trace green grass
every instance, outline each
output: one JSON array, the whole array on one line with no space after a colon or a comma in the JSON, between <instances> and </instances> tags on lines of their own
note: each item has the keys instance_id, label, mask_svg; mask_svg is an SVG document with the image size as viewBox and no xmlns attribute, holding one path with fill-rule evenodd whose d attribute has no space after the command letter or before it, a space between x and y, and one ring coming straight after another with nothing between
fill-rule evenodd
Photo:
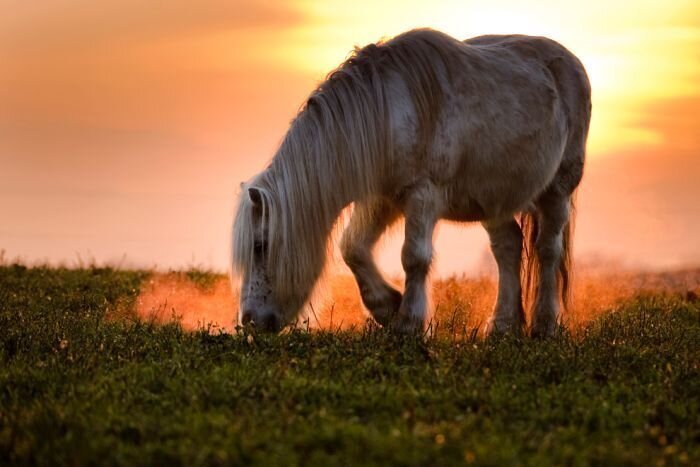
<instances>
[{"instance_id":1,"label":"green grass","mask_svg":"<svg viewBox=\"0 0 700 467\"><path fill-rule=\"evenodd\" d=\"M194 284L199 288L203 290L211 290L219 279L222 276L211 271L194 268L190 268L182 273L190 282Z\"/></svg>"},{"instance_id":2,"label":"green grass","mask_svg":"<svg viewBox=\"0 0 700 467\"><path fill-rule=\"evenodd\" d=\"M424 341L395 337L375 328L360 332L310 333L299 330L278 336L210 335L206 332L188 333L175 326L160 326L136 320L129 312L145 272L96 269L75 270L0 266L0 464L103 464L107 465L216 464L298 465L361 464L445 465L471 463L479 465L700 464L700 311L697 304L670 297L650 296L638 299L593 324L577 339L563 334L548 342L509 338L455 342L447 338Z\"/></svg>"}]
</instances>

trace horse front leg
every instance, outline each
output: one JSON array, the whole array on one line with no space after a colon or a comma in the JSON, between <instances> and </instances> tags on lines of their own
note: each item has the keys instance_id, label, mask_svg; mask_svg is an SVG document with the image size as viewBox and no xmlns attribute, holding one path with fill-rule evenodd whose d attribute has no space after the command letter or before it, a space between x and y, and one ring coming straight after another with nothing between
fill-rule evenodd
<instances>
[{"instance_id":1,"label":"horse front leg","mask_svg":"<svg viewBox=\"0 0 700 467\"><path fill-rule=\"evenodd\" d=\"M350 268L358 284L363 304L377 322L383 326L387 326L393 316L397 315L402 299L402 294L386 282L376 267L372 252L373 247L382 234L399 216L398 210L386 201L380 200L374 200L361 203L356 203L348 226L344 232L340 245L343 259Z\"/></svg>"},{"instance_id":2,"label":"horse front leg","mask_svg":"<svg viewBox=\"0 0 700 467\"><path fill-rule=\"evenodd\" d=\"M426 283L432 259L433 248L432 239L438 217L436 205L436 197L429 186L416 191L407 201L404 210L406 219L405 228L405 238L401 253L402 266L405 272L405 287L403 299L397 316L392 322L392 327L400 332L411 333L422 331L427 317L429 302L426 287Z\"/></svg>"},{"instance_id":3,"label":"horse front leg","mask_svg":"<svg viewBox=\"0 0 700 467\"><path fill-rule=\"evenodd\" d=\"M522 290L520 280L520 273L523 237L521 229L515 219L511 218L506 221L496 222L492 221L484 222L483 224L489 235L491 249L497 262L498 272L498 293L493 315L489 321L486 330L487 334L498 333L509 333L520 334L525 324L525 317L522 302Z\"/></svg>"}]
</instances>

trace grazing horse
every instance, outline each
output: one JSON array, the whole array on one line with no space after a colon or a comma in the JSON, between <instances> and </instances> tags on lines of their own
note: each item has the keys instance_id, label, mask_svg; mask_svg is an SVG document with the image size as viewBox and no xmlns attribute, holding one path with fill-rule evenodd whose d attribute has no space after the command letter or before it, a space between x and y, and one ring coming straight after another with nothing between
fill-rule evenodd
<instances>
[{"instance_id":1,"label":"grazing horse","mask_svg":"<svg viewBox=\"0 0 700 467\"><path fill-rule=\"evenodd\" d=\"M425 324L428 311L426 283L431 263L433 234L438 221L481 222L488 233L498 268L499 284L494 313L488 324L489 332L522 332L525 328L523 295L532 297L531 335L550 336L557 330L560 302L566 304L569 282L573 195L583 173L585 148L591 112L590 85L582 64L570 51L548 38L517 35L476 37L463 42L436 31L424 29L406 32L392 39L358 49L313 92L295 118L268 168L243 185L233 227L233 269L242 279L239 322L275 332L293 320L307 301L323 270L335 226L348 205L354 204L340 243L342 255L357 280L363 303L377 323L403 332L420 331ZM374 264L372 248L384 231L402 215L405 219L405 238L400 257L406 276L403 294L387 283Z\"/></svg>"}]
</instances>

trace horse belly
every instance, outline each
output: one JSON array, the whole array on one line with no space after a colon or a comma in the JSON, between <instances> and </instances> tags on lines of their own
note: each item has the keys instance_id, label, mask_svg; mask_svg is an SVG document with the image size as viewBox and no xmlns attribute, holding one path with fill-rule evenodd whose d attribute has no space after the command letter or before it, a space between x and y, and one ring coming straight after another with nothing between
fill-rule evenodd
<instances>
[{"instance_id":1,"label":"horse belly","mask_svg":"<svg viewBox=\"0 0 700 467\"><path fill-rule=\"evenodd\" d=\"M488 163L474 161L466 164L466 170L462 172L451 190L452 206L456 207L453 217L458 215L467 219L482 220L507 216L527 209L551 182L562 160L564 143L554 140L538 145L530 151L521 146L522 152L498 152L490 154Z\"/></svg>"},{"instance_id":2,"label":"horse belly","mask_svg":"<svg viewBox=\"0 0 700 467\"><path fill-rule=\"evenodd\" d=\"M445 186L446 206L446 217L457 220L482 220L506 216L528 208L533 201L551 182L562 160L567 134L566 119L559 99L549 91L549 86L532 84L530 92L522 93L503 85L490 102L478 101L476 105L461 105L457 97L449 116L442 121L442 140L437 147L443 150L437 152L444 161L435 165L441 169L432 174Z\"/></svg>"},{"instance_id":3,"label":"horse belly","mask_svg":"<svg viewBox=\"0 0 700 467\"><path fill-rule=\"evenodd\" d=\"M443 181L445 200L445 218L457 221L478 221L512 215L528 208L536 198L551 182L562 161L567 132L555 120L549 124L543 124L537 134L514 139L504 144L502 140L497 144L497 136L491 141L479 139L477 144L466 142L460 156L455 155L459 161L454 170Z\"/></svg>"},{"instance_id":4,"label":"horse belly","mask_svg":"<svg viewBox=\"0 0 700 467\"><path fill-rule=\"evenodd\" d=\"M486 213L480 204L475 200L466 196L456 195L458 196L450 196L449 193L446 197L447 199L446 208L442 217L447 220L458 222L475 222L487 219Z\"/></svg>"}]
</instances>

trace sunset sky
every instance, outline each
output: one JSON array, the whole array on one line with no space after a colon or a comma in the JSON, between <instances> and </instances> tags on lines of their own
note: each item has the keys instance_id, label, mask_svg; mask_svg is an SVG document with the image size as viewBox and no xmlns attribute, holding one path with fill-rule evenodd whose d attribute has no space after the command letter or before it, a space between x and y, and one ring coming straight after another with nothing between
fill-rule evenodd
<instances>
[{"instance_id":1,"label":"sunset sky","mask_svg":"<svg viewBox=\"0 0 700 467\"><path fill-rule=\"evenodd\" d=\"M78 258L140 266L179 267L196 265L224 270L228 267L230 227L238 186L265 166L304 99L324 75L343 60L354 45L364 45L415 27L431 27L461 38L490 33L542 34L558 40L579 56L589 71L593 89L593 116L586 172L579 195L576 252L582 263L608 262L655 268L670 268L700 264L700 3L696 1L464 1L261 1L217 0L152 2L125 0L29 2L25 0L0 0L0 213L0 246L7 259L76 263ZM485 235L480 227L464 228L444 225L436 241L438 273L477 272L487 264ZM397 236L381 250L381 263L392 273L399 271Z\"/></svg>"}]
</instances>

